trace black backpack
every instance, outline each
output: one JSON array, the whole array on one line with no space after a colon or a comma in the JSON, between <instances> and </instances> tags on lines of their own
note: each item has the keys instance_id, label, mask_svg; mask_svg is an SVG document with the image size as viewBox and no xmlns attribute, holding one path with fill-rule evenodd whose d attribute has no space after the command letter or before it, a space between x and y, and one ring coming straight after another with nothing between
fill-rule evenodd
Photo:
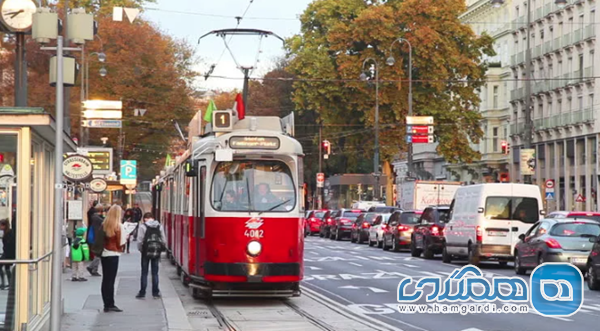
<instances>
[{"instance_id":1,"label":"black backpack","mask_svg":"<svg viewBox=\"0 0 600 331\"><path fill-rule=\"evenodd\" d=\"M150 227L146 226L146 231L143 242L142 246L143 250L143 254L148 258L152 259L159 258L164 248L164 245L162 241L160 227Z\"/></svg>"}]
</instances>

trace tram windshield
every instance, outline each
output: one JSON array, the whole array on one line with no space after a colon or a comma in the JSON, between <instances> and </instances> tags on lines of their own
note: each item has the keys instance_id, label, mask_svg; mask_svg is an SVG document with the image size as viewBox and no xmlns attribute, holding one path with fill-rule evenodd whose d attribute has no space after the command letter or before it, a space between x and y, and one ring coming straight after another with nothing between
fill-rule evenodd
<instances>
[{"instance_id":1,"label":"tram windshield","mask_svg":"<svg viewBox=\"0 0 600 331\"><path fill-rule=\"evenodd\" d=\"M219 163L213 177L211 203L214 209L219 211L240 212L288 212L294 209L296 202L296 192L291 172L288 166L280 161L254 160L243 161L223 162Z\"/></svg>"}]
</instances>

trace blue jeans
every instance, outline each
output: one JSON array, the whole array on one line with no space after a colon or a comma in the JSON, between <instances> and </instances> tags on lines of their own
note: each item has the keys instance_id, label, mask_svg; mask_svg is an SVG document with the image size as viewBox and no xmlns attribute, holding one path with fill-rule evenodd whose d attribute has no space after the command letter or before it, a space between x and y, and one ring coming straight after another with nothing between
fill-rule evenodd
<instances>
[{"instance_id":1,"label":"blue jeans","mask_svg":"<svg viewBox=\"0 0 600 331\"><path fill-rule=\"evenodd\" d=\"M159 274L158 276L159 268L159 258L152 259L142 256L141 261L141 283L140 294L145 296L147 286L149 266L151 267L152 277L152 294L155 296L160 294L159 287Z\"/></svg>"}]
</instances>

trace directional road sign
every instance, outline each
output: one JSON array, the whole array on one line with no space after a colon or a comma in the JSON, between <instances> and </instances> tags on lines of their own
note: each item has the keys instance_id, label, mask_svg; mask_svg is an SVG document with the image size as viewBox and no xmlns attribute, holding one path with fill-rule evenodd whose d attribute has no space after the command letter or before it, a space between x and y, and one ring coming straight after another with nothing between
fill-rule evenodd
<instances>
[{"instance_id":1,"label":"directional road sign","mask_svg":"<svg viewBox=\"0 0 600 331\"><path fill-rule=\"evenodd\" d=\"M412 134L421 134L426 135L433 134L434 132L434 127L432 126L416 126L408 125L407 128L407 133Z\"/></svg>"},{"instance_id":2,"label":"directional road sign","mask_svg":"<svg viewBox=\"0 0 600 331\"><path fill-rule=\"evenodd\" d=\"M406 137L407 141L407 143L419 144L420 143L434 143L434 137L432 136L410 136L410 135Z\"/></svg>"},{"instance_id":3,"label":"directional road sign","mask_svg":"<svg viewBox=\"0 0 600 331\"><path fill-rule=\"evenodd\" d=\"M434 118L431 116L407 116L406 119L406 124L409 125L433 125L434 123Z\"/></svg>"},{"instance_id":4,"label":"directional road sign","mask_svg":"<svg viewBox=\"0 0 600 331\"><path fill-rule=\"evenodd\" d=\"M82 126L84 127L95 128L122 128L122 121L120 120L83 120L82 122Z\"/></svg>"},{"instance_id":5,"label":"directional road sign","mask_svg":"<svg viewBox=\"0 0 600 331\"><path fill-rule=\"evenodd\" d=\"M121 160L121 176L120 183L124 185L131 184L136 184L137 182L137 161L131 160Z\"/></svg>"}]
</instances>

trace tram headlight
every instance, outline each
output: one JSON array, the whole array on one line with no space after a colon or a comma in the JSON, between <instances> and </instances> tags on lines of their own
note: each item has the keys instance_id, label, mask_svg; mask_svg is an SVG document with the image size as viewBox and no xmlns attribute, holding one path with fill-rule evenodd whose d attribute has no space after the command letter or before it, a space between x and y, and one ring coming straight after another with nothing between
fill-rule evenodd
<instances>
[{"instance_id":1,"label":"tram headlight","mask_svg":"<svg viewBox=\"0 0 600 331\"><path fill-rule=\"evenodd\" d=\"M249 255L253 256L257 256L261 253L262 247L262 245L257 241L251 241L247 246L247 251Z\"/></svg>"}]
</instances>

